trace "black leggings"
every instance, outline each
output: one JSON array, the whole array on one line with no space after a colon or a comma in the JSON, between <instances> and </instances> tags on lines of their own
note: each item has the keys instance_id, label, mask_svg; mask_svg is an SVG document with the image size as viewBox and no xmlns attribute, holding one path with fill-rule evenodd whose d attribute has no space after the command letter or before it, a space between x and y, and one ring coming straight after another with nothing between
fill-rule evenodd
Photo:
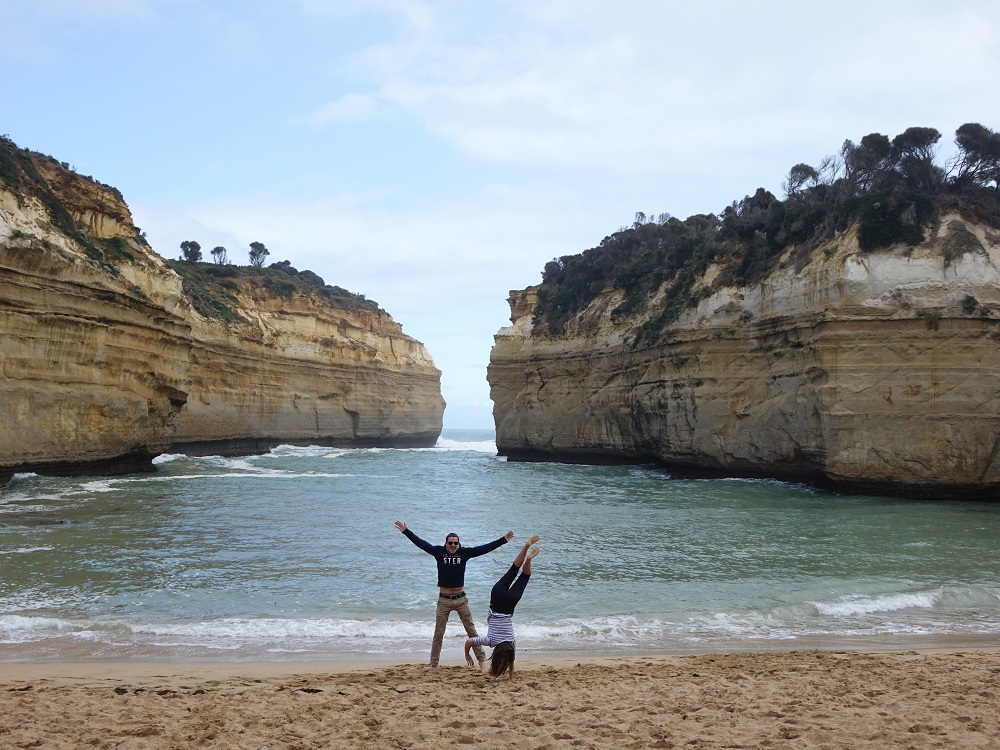
<instances>
[{"instance_id":1,"label":"black leggings","mask_svg":"<svg viewBox=\"0 0 1000 750\"><path fill-rule=\"evenodd\" d=\"M491 590L490 609L495 612L512 615L516 606L520 599L531 575L523 573L515 579L520 568L516 565L512 564L508 571L501 577Z\"/></svg>"}]
</instances>

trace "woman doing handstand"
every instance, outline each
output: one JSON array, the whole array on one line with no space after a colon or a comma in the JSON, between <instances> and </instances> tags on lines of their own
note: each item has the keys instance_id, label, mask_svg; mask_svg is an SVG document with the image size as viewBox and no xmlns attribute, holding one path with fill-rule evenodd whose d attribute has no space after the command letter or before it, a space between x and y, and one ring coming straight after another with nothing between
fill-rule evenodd
<instances>
[{"instance_id":1,"label":"woman doing handstand","mask_svg":"<svg viewBox=\"0 0 1000 750\"><path fill-rule=\"evenodd\" d=\"M488 635L468 638L465 643L465 654L467 663L471 666L475 665L470 652L473 646L490 646L494 649L490 658L490 672L493 677L500 677L504 672L508 673L509 679L513 679L515 654L515 639L512 622L513 612L523 593L531 574L531 560L540 552L540 548L528 549L541 538L537 535L531 537L520 551L509 569L492 588L487 620L488 626Z\"/></svg>"}]
</instances>

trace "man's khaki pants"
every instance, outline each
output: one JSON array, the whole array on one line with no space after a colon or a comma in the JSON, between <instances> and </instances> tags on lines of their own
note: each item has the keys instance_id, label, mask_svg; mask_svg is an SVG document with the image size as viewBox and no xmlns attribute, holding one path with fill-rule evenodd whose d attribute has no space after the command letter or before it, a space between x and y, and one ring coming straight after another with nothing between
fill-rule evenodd
<instances>
[{"instance_id":1,"label":"man's khaki pants","mask_svg":"<svg viewBox=\"0 0 1000 750\"><path fill-rule=\"evenodd\" d=\"M450 599L439 596L437 606L435 627L430 660L430 667L438 667L446 627L449 616L452 611L457 612L468 636L477 638L478 634L471 613L467 597L463 597L455 599ZM480 665L485 661L485 655L481 646L476 645L472 648Z\"/></svg>"}]
</instances>

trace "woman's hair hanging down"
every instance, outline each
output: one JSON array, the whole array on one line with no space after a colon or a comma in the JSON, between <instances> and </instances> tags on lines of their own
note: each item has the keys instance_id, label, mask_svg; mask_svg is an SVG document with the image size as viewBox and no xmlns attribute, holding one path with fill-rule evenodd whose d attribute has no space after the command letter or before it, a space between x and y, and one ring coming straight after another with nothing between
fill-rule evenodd
<instances>
[{"instance_id":1,"label":"woman's hair hanging down","mask_svg":"<svg viewBox=\"0 0 1000 750\"><path fill-rule=\"evenodd\" d=\"M512 643L505 641L495 647L490 658L490 674L494 677L500 677L509 670L515 659L515 649Z\"/></svg>"}]
</instances>

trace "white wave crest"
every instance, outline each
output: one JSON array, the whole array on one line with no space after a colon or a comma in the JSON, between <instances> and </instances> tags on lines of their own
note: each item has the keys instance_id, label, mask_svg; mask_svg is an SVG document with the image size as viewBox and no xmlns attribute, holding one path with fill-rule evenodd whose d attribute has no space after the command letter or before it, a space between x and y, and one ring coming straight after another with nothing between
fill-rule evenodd
<instances>
[{"instance_id":1,"label":"white wave crest","mask_svg":"<svg viewBox=\"0 0 1000 750\"><path fill-rule=\"evenodd\" d=\"M0 550L0 555L7 555L22 554L39 551L49 551L55 548L48 546L35 546L33 547L26 547L9 550Z\"/></svg>"},{"instance_id":2,"label":"white wave crest","mask_svg":"<svg viewBox=\"0 0 1000 750\"><path fill-rule=\"evenodd\" d=\"M97 480L83 483L80 487L80 491L87 492L101 493L110 492L114 492L118 490L115 480Z\"/></svg>"},{"instance_id":3,"label":"white wave crest","mask_svg":"<svg viewBox=\"0 0 1000 750\"><path fill-rule=\"evenodd\" d=\"M155 465L160 465L172 462L177 460L186 458L185 454L160 454L152 459L152 463Z\"/></svg>"},{"instance_id":4,"label":"white wave crest","mask_svg":"<svg viewBox=\"0 0 1000 750\"><path fill-rule=\"evenodd\" d=\"M933 608L936 602L941 598L942 591L934 591L911 593L897 593L871 597L865 596L847 596L833 602L811 602L820 614L833 617L849 617L866 615L881 612L890 612L915 608L926 609Z\"/></svg>"},{"instance_id":5,"label":"white wave crest","mask_svg":"<svg viewBox=\"0 0 1000 750\"><path fill-rule=\"evenodd\" d=\"M496 454L497 450L495 440L467 441L463 441L443 438L439 438L433 449L440 451L465 451Z\"/></svg>"},{"instance_id":6,"label":"white wave crest","mask_svg":"<svg viewBox=\"0 0 1000 750\"><path fill-rule=\"evenodd\" d=\"M158 482L169 483L181 480L210 480L236 478L243 479L280 479L285 480L306 477L329 478L338 478L352 475L346 474L323 472L296 472L273 469L258 469L247 472L233 472L198 474L174 475L158 477L154 476L132 479L113 480L119 483L149 483Z\"/></svg>"},{"instance_id":7,"label":"white wave crest","mask_svg":"<svg viewBox=\"0 0 1000 750\"><path fill-rule=\"evenodd\" d=\"M311 618L225 618L220 620L183 623L156 623L134 624L130 626L132 632L160 636L172 636L192 638L252 640L256 641L282 639L387 638L429 638L432 634L433 624L425 621L418 621Z\"/></svg>"},{"instance_id":8,"label":"white wave crest","mask_svg":"<svg viewBox=\"0 0 1000 750\"><path fill-rule=\"evenodd\" d=\"M270 449L269 456L286 456L308 458L317 457L321 458L342 455L348 451L346 449L332 448L328 446L320 446L316 445L304 446L295 446L287 444L282 444Z\"/></svg>"},{"instance_id":9,"label":"white wave crest","mask_svg":"<svg viewBox=\"0 0 1000 750\"><path fill-rule=\"evenodd\" d=\"M57 618L41 617L34 617L19 615L0 615L0 643L13 644L28 643L48 638L57 637L74 628L69 622Z\"/></svg>"}]
</instances>

